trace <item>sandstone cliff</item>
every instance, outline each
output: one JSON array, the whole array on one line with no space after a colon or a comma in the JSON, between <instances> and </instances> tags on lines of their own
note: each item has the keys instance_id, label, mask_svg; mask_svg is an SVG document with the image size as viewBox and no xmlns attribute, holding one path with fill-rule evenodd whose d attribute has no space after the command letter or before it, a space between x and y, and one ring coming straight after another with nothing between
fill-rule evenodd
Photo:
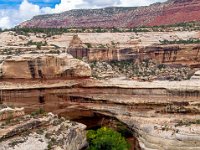
<instances>
[{"instance_id":1,"label":"sandstone cliff","mask_svg":"<svg viewBox=\"0 0 200 150\"><path fill-rule=\"evenodd\" d=\"M85 63L79 60L75 59L70 55L63 54L61 55L36 55L28 54L30 55L26 55L14 56L10 58L4 60L1 66L1 77L4 79L46 79L67 78L77 78L90 77L91 75L91 70L88 64Z\"/></svg>"},{"instance_id":2,"label":"sandstone cliff","mask_svg":"<svg viewBox=\"0 0 200 150\"><path fill-rule=\"evenodd\" d=\"M200 65L200 58L199 47L193 44L184 45L184 44L179 44L174 45L161 45L143 46L139 46L130 48L118 48L120 47L112 48L68 48L68 53L72 55L76 58L82 58L86 57L89 62L102 61L117 61L134 60L132 61L149 59L159 63L168 64L172 64L187 65L193 67L199 67Z\"/></svg>"},{"instance_id":3,"label":"sandstone cliff","mask_svg":"<svg viewBox=\"0 0 200 150\"><path fill-rule=\"evenodd\" d=\"M63 82L63 80L55 80L54 83L44 82L43 84L14 82L5 82L1 83L2 94L1 95L3 102L7 104L14 104L15 106L24 107L26 112L31 112L38 109L38 107L43 107L46 111L50 111L71 119L85 119L85 123L91 123L89 117L94 117L93 120L97 119L95 114L100 114L109 117L115 118L126 124L132 131L135 137L138 139L140 147L146 150L150 149L155 150L186 150L190 149L195 150L199 150L200 146L200 127L199 123L200 117L200 105L199 101L200 91L200 80L192 81L192 80L177 82L164 81L142 82L120 79L113 79L104 81L100 81L91 79L81 80L70 80L72 81ZM98 122L101 124L104 120L104 118Z\"/></svg>"}]
</instances>

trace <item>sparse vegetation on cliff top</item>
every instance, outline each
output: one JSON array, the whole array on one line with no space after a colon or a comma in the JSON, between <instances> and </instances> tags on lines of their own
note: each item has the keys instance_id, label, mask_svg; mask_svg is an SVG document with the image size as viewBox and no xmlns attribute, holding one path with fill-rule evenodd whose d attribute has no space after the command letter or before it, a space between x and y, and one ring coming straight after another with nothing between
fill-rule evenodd
<instances>
[{"instance_id":1,"label":"sparse vegetation on cliff top","mask_svg":"<svg viewBox=\"0 0 200 150\"><path fill-rule=\"evenodd\" d=\"M191 39L183 40L184 39L169 41L171 40L165 40L159 42L164 45L167 44L200 44L200 39L190 38Z\"/></svg>"},{"instance_id":2,"label":"sparse vegetation on cliff top","mask_svg":"<svg viewBox=\"0 0 200 150\"><path fill-rule=\"evenodd\" d=\"M174 81L186 80L190 78L193 74L193 70L188 67L176 67L170 66L163 64L159 64L150 60L147 59L142 62L124 61L101 62L96 62L90 63L90 65L92 69L92 73L93 77L100 78L100 79L116 77L123 76L130 78L147 81L154 80L154 79L161 80L172 80L170 81L176 80Z\"/></svg>"}]
</instances>

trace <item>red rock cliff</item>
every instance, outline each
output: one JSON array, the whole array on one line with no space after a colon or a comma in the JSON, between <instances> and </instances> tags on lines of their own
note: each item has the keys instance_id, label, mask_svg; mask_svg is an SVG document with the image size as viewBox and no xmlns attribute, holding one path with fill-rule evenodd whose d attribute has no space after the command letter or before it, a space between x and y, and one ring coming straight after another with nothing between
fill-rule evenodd
<instances>
[{"instance_id":1,"label":"red rock cliff","mask_svg":"<svg viewBox=\"0 0 200 150\"><path fill-rule=\"evenodd\" d=\"M175 24L176 23L195 21L200 21L200 0L170 0L164 3L158 3L145 7L131 7L125 8L121 7L117 7L101 9L76 10L69 11L58 14L46 15L37 16L30 20L19 25L22 27L41 27L45 28L56 27L102 27L130 27L146 25L150 26L157 25Z\"/></svg>"}]
</instances>

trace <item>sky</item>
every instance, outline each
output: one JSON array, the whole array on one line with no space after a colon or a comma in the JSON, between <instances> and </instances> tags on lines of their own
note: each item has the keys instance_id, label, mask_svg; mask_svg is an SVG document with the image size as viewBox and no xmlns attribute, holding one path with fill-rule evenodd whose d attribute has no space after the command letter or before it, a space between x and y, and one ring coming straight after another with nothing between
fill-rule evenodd
<instances>
[{"instance_id":1,"label":"sky","mask_svg":"<svg viewBox=\"0 0 200 150\"><path fill-rule=\"evenodd\" d=\"M122 6L126 7L137 6L146 6L156 2L163 2L167 0L0 0L0 28L4 29L13 27L24 21L31 19L33 16L37 15L46 14L57 13L61 13L61 12L73 9L77 9L96 8L101 8L113 6Z\"/></svg>"}]
</instances>

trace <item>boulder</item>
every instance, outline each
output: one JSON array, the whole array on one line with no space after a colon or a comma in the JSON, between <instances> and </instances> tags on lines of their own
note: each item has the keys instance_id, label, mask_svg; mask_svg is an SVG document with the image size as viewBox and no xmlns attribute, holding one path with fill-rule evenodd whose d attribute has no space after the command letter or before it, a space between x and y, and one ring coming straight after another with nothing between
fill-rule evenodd
<instances>
[{"instance_id":1,"label":"boulder","mask_svg":"<svg viewBox=\"0 0 200 150\"><path fill-rule=\"evenodd\" d=\"M13 56L10 58L4 60L1 66L1 77L4 79L45 79L66 78L77 78L90 77L91 75L91 70L89 65L79 60L74 58L70 55L66 54L62 54L58 55L54 54L42 55L29 54L27 55Z\"/></svg>"},{"instance_id":2,"label":"boulder","mask_svg":"<svg viewBox=\"0 0 200 150\"><path fill-rule=\"evenodd\" d=\"M194 72L196 73L191 77L191 80L200 80L200 70L198 71Z\"/></svg>"},{"instance_id":3,"label":"boulder","mask_svg":"<svg viewBox=\"0 0 200 150\"><path fill-rule=\"evenodd\" d=\"M24 109L25 108L13 108L7 107L3 108L1 104L0 106L0 121L13 118L17 117L22 116L25 114Z\"/></svg>"}]
</instances>

